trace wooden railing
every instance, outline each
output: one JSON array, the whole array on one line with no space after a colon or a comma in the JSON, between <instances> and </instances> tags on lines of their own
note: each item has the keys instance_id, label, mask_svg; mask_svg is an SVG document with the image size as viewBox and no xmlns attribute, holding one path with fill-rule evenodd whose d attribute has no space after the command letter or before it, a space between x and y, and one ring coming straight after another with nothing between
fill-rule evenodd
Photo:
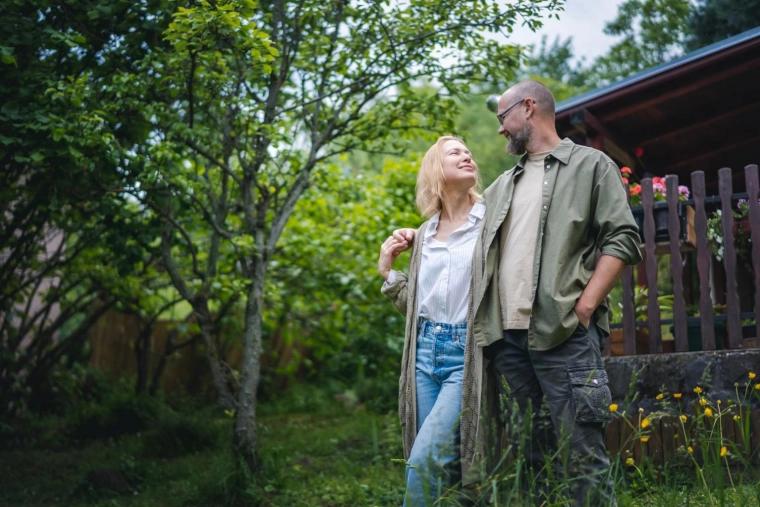
<instances>
[{"instance_id":1,"label":"wooden railing","mask_svg":"<svg viewBox=\"0 0 760 507\"><path fill-rule=\"evenodd\" d=\"M743 343L741 319L755 319L755 337L760 337L760 319L755 318L760 312L760 240L751 242L751 263L754 268L754 307L752 312L741 313L737 279L737 256L734 244L734 211L736 202L742 198L748 199L749 234L751 238L760 238L760 205L758 201L759 182L757 165L747 165L744 170L746 192L734 194L732 172L729 167L718 170L719 196L706 197L705 175L701 170L691 174L691 200L679 201L678 177L673 175L666 178L668 238L667 244L656 242L655 212L663 212L661 205L655 206L652 179L641 180L642 189L644 269L649 293L646 322L636 322L634 296L634 268L628 267L623 275L622 320L624 355L636 355L636 327L648 328L648 350L650 354L663 352L661 324L672 322L676 353L689 351L687 324L689 320L701 327L701 350L716 350L715 320L725 320L727 327L726 348L737 349L747 345ZM726 315L714 315L710 271L713 255L707 240L707 206L722 209L721 224L724 248L722 263L725 273L725 293ZM683 284L684 242L687 238L694 243L687 248L696 251L696 269L699 280L699 317L688 318ZM673 286L673 319L663 323L657 296L657 253L670 253L670 264ZM687 234L693 218L693 231Z\"/></svg>"}]
</instances>

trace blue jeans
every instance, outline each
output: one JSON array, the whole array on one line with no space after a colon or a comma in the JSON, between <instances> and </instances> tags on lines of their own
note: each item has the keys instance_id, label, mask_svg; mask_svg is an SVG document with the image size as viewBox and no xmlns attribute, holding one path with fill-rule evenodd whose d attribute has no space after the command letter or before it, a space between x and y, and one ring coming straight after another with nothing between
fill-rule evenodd
<instances>
[{"instance_id":1,"label":"blue jeans","mask_svg":"<svg viewBox=\"0 0 760 507\"><path fill-rule=\"evenodd\" d=\"M467 328L466 323L456 324L440 323L419 319L416 347L416 366L417 434L406 471L406 492L404 505L411 507L430 505L449 487L458 479L459 459L459 421L461 409L462 386Z\"/></svg>"}]
</instances>

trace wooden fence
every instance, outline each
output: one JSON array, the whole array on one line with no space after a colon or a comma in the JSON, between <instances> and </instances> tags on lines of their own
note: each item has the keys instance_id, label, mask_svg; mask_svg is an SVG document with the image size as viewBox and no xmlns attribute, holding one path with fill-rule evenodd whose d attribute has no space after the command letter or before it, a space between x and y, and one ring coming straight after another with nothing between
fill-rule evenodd
<instances>
[{"instance_id":1,"label":"wooden fence","mask_svg":"<svg viewBox=\"0 0 760 507\"><path fill-rule=\"evenodd\" d=\"M739 199L747 199L749 236L760 239L760 204L758 200L759 182L757 165L747 165L744 170L746 193L734 193L731 168L723 168L718 171L719 196L707 197L704 172L698 171L691 174L691 200L679 201L678 176L672 175L666 178L666 206L654 202L653 179L642 179L641 184L642 190L644 267L649 294L646 321L635 321L633 268L628 267L623 276L623 312L622 327L624 355L636 355L636 327L648 329L648 353L663 353L661 324L673 323L674 352L689 352L687 323L699 324L701 329L701 350L716 350L715 320L725 320L728 329L724 348L736 349L758 342L743 341L741 319L753 319L755 323L755 337L760 337L760 319L755 319L755 315L760 315L760 268L760 241L751 242L751 263L754 268L754 307L752 312L741 313L739 293L737 287L737 253L734 245L735 233L733 212ZM720 209L724 251L722 262L725 273L725 300L727 311L725 315L714 315L710 270L713 254L707 239L708 216L707 206ZM657 296L657 254L669 253L673 285L673 320L662 322ZM687 317L683 281L685 244L687 249L696 250L696 268L699 280L699 317ZM658 241L655 219L655 213L667 213L667 244Z\"/></svg>"},{"instance_id":2,"label":"wooden fence","mask_svg":"<svg viewBox=\"0 0 760 507\"><path fill-rule=\"evenodd\" d=\"M608 452L612 455L621 454L624 459L633 458L636 463L640 463L645 457L654 464L671 463L686 459L687 448L691 447L697 460L701 461L705 446L710 445L719 447L725 445L730 451L732 462L757 463L760 459L757 451L760 447L760 410L751 410L742 408L739 412L738 421L731 412L723 414L712 435L698 424L699 416L696 410L692 410L684 423L678 415L669 415L652 421L646 431L646 439L642 440L637 432L641 419L638 414L625 417L617 417L607 425L605 441Z\"/></svg>"}]
</instances>

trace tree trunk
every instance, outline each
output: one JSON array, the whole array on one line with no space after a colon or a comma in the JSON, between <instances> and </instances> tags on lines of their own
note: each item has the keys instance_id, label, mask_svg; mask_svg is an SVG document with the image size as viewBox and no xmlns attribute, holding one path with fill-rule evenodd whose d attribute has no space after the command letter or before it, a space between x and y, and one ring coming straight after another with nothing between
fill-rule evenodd
<instances>
[{"instance_id":1,"label":"tree trunk","mask_svg":"<svg viewBox=\"0 0 760 507\"><path fill-rule=\"evenodd\" d=\"M136 394L140 394L146 391L147 381L150 368L150 361L152 345L152 336L154 327L152 322L143 325L141 329L140 334L135 344L135 349L137 364L137 377L135 387Z\"/></svg>"},{"instance_id":2,"label":"tree trunk","mask_svg":"<svg viewBox=\"0 0 760 507\"><path fill-rule=\"evenodd\" d=\"M258 449L256 415L256 401L258 384L260 379L260 358L262 351L262 306L265 269L265 263L260 255L252 259L253 267L253 282L249 291L245 312L245 322L243 340L243 361L234 435L233 440L233 451L239 459L238 463L245 463L253 474L259 472L260 466L258 455Z\"/></svg>"}]
</instances>

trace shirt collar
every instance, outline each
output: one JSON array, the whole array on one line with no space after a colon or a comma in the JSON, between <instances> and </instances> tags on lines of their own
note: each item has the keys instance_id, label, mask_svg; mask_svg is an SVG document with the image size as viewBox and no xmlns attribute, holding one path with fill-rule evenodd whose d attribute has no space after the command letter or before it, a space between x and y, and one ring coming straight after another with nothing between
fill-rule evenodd
<instances>
[{"instance_id":1,"label":"shirt collar","mask_svg":"<svg viewBox=\"0 0 760 507\"><path fill-rule=\"evenodd\" d=\"M469 224L474 224L483 219L485 215L486 207L482 201L475 202L468 216ZM441 213L439 210L430 220L425 232L425 237L433 236L437 231L437 226L439 222Z\"/></svg>"},{"instance_id":2,"label":"shirt collar","mask_svg":"<svg viewBox=\"0 0 760 507\"><path fill-rule=\"evenodd\" d=\"M550 152L547 158L551 157L555 158L567 166L572 151L575 145L573 141L568 138L565 138ZM517 164L520 168L524 168L524 165L528 158L528 154L526 152L520 159Z\"/></svg>"}]
</instances>

